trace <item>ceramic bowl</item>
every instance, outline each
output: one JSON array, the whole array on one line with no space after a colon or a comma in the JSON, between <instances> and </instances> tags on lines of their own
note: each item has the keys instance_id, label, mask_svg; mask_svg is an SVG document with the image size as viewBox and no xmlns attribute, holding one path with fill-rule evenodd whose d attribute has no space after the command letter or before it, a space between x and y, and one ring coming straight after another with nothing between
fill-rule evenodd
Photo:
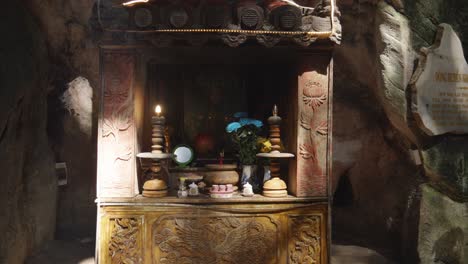
<instances>
[{"instance_id":1,"label":"ceramic bowl","mask_svg":"<svg viewBox=\"0 0 468 264\"><path fill-rule=\"evenodd\" d=\"M237 166L233 164L226 164L222 165L216 164L205 165L206 170L204 173L204 180L208 186L215 185L225 185L229 184L236 185L239 180L239 175L236 170Z\"/></svg>"}]
</instances>

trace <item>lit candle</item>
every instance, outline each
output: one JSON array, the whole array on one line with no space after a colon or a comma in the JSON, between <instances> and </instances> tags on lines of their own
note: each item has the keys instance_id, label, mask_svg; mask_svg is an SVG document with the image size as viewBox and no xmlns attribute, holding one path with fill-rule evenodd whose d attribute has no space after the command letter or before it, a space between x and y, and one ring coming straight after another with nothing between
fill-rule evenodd
<instances>
[{"instance_id":1,"label":"lit candle","mask_svg":"<svg viewBox=\"0 0 468 264\"><path fill-rule=\"evenodd\" d=\"M155 108L155 112L158 117L160 117L161 112L162 112L161 106L159 105L158 104Z\"/></svg>"},{"instance_id":2,"label":"lit candle","mask_svg":"<svg viewBox=\"0 0 468 264\"><path fill-rule=\"evenodd\" d=\"M155 106L155 113L156 115L152 117L152 152L155 153L163 153L164 151L164 141L165 121L165 117L161 115L162 110L160 105Z\"/></svg>"},{"instance_id":3,"label":"lit candle","mask_svg":"<svg viewBox=\"0 0 468 264\"><path fill-rule=\"evenodd\" d=\"M153 115L152 120L153 123L161 124L165 124L165 118L162 114L162 109L160 105L156 105L156 108L155 106L154 111L155 115Z\"/></svg>"}]
</instances>

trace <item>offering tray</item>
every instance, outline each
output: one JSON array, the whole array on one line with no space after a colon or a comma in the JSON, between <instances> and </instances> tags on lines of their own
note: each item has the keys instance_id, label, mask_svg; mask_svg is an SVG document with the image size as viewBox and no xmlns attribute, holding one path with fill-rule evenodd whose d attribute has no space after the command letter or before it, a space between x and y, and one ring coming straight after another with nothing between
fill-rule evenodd
<instances>
[{"instance_id":1,"label":"offering tray","mask_svg":"<svg viewBox=\"0 0 468 264\"><path fill-rule=\"evenodd\" d=\"M260 153L255 156L262 158L279 159L293 158L295 157L294 154L290 153L275 152L272 152L268 153Z\"/></svg>"},{"instance_id":2,"label":"offering tray","mask_svg":"<svg viewBox=\"0 0 468 264\"><path fill-rule=\"evenodd\" d=\"M145 152L135 155L139 158L144 159L163 160L166 159L170 159L176 157L174 154L168 153L158 153Z\"/></svg>"}]
</instances>

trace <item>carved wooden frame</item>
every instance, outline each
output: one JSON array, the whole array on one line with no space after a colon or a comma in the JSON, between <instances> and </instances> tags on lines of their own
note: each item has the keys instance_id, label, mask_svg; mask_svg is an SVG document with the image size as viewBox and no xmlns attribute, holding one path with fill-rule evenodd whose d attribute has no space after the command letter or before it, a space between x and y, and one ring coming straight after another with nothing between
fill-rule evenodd
<instances>
[{"instance_id":1,"label":"carved wooden frame","mask_svg":"<svg viewBox=\"0 0 468 264\"><path fill-rule=\"evenodd\" d=\"M183 263L184 256L189 257L192 262L206 254L213 260L225 261L220 263L233 263L245 257L230 256L231 248L235 251L246 252L256 245L252 239L251 244L241 238L248 232L254 238L262 240L265 236L269 236L271 240L265 240L270 247L255 251L258 255L258 260L252 259L253 263L306 263L304 260L309 260L313 263L328 263L329 235L327 231L328 221L328 211L326 203L296 206L288 203L270 206L268 214L259 208L259 204L244 205L236 203L206 206L198 204L191 204L191 206L177 206L168 204L144 203L137 206L131 205L104 205L99 216L101 224L98 257L99 263L108 264L123 263L119 260L127 258L137 263ZM194 230L204 232L204 236L210 236L204 231L211 230L212 234L218 236L215 242L206 241L194 250L190 249L190 244L207 237L200 238L190 233ZM137 234L133 236L116 235L112 227L116 225L116 220L134 221L132 225L126 225L127 229L119 234ZM127 254L116 255L112 245L119 245L123 248L129 250ZM158 247L163 247L166 253L161 255ZM166 258L170 252L173 257ZM227 244L218 244L222 240ZM264 262L261 258L271 260ZM179 256L179 260L172 258ZM140 253L138 259L136 252ZM275 246L270 246L271 241Z\"/></svg>"}]
</instances>

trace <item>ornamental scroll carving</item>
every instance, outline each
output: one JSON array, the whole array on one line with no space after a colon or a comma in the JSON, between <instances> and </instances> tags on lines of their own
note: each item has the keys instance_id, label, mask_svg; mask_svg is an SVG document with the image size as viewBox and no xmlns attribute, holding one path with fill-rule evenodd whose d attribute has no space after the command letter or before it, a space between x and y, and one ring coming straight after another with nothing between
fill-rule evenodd
<instances>
[{"instance_id":1,"label":"ornamental scroll carving","mask_svg":"<svg viewBox=\"0 0 468 264\"><path fill-rule=\"evenodd\" d=\"M227 45L231 47L237 47L247 41L247 35L243 34L232 35L230 34L222 34L221 37L222 41Z\"/></svg>"},{"instance_id":2,"label":"ornamental scroll carving","mask_svg":"<svg viewBox=\"0 0 468 264\"><path fill-rule=\"evenodd\" d=\"M135 264L142 263L142 258L140 242L141 241L140 220L136 218L118 218L114 219L111 219L111 223L110 227L111 229L109 245L109 251L110 263L115 264Z\"/></svg>"},{"instance_id":3,"label":"ornamental scroll carving","mask_svg":"<svg viewBox=\"0 0 468 264\"><path fill-rule=\"evenodd\" d=\"M245 263L254 264L277 263L278 233L278 226L268 217L234 217L230 216L222 217L190 217L177 216L163 219L154 225L153 231L154 243L154 254L153 259L155 263L168 264L230 264Z\"/></svg>"},{"instance_id":4,"label":"ornamental scroll carving","mask_svg":"<svg viewBox=\"0 0 468 264\"><path fill-rule=\"evenodd\" d=\"M289 221L290 239L288 249L289 263L293 264L316 263L321 263L321 217L318 215L310 215L308 216L290 216Z\"/></svg>"},{"instance_id":5,"label":"ornamental scroll carving","mask_svg":"<svg viewBox=\"0 0 468 264\"><path fill-rule=\"evenodd\" d=\"M98 178L98 197L133 197L136 192L136 183L134 155L135 151L135 133L133 84L135 61L134 54L130 51L108 51L103 53L102 60L102 101L100 123L100 135L98 138L98 169L99 173Z\"/></svg>"},{"instance_id":6,"label":"ornamental scroll carving","mask_svg":"<svg viewBox=\"0 0 468 264\"><path fill-rule=\"evenodd\" d=\"M299 116L298 123L298 134L297 151L298 155L297 166L297 177L293 183L296 185L296 195L300 197L315 196L327 196L327 176L328 142L329 126L328 128L330 106L329 97L328 77L324 70L319 71L313 70L313 65L309 65L300 77L299 85L298 112Z\"/></svg>"}]
</instances>

